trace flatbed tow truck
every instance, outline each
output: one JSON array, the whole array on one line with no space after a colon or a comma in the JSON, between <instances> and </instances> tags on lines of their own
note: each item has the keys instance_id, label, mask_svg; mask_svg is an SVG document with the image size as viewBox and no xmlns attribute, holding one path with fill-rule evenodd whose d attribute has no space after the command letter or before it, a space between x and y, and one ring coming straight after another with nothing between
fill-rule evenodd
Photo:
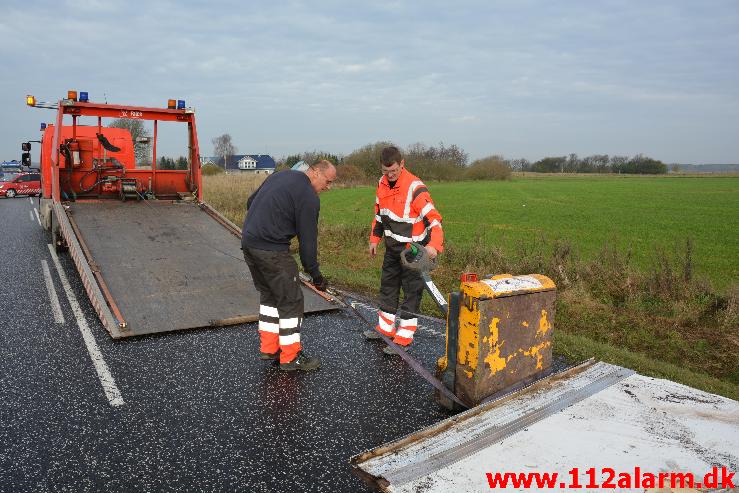
<instances>
[{"instance_id":1,"label":"flatbed tow truck","mask_svg":"<svg viewBox=\"0 0 739 493\"><path fill-rule=\"evenodd\" d=\"M55 123L44 127L41 139L42 196L40 206L41 223L50 231L57 247L69 250L95 310L111 336L117 338L194 328L232 325L257 319L259 301L240 249L240 229L202 200L202 186L195 112L181 100L169 100L167 107L157 108L91 102L86 92L69 91L67 97L56 103L41 102L31 95L27 97L27 105L57 110ZM157 169L158 132L161 121L186 127L187 169ZM152 147L151 162L137 162L133 137L127 129L104 126L103 119L126 119L153 122L153 137L138 137ZM334 309L333 304L306 288L306 312ZM83 126L82 118L93 121Z\"/></svg>"}]
</instances>

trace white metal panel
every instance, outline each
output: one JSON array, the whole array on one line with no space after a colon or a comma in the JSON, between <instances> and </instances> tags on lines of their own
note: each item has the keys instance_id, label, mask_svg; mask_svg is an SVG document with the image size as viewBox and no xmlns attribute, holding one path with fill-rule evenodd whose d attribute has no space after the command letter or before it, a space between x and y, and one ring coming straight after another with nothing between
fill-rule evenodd
<instances>
[{"instance_id":1,"label":"white metal panel","mask_svg":"<svg viewBox=\"0 0 739 493\"><path fill-rule=\"evenodd\" d=\"M523 392L505 401L483 406L484 412L474 409L421 432L402 441L403 445L382 447L380 455L360 462L359 467L369 475L387 480L384 489L393 492L412 492L491 491L485 473L556 472L569 484L569 469L579 467L581 484L587 484L586 469L608 467L618 472L633 472L635 467L650 473L689 471L701 477L715 465L724 465L736 472L739 462L739 402L672 382L633 374L558 412L526 426L506 438L481 448L474 445L512 425L561 400L619 367L599 363L574 376Z\"/></svg>"}]
</instances>

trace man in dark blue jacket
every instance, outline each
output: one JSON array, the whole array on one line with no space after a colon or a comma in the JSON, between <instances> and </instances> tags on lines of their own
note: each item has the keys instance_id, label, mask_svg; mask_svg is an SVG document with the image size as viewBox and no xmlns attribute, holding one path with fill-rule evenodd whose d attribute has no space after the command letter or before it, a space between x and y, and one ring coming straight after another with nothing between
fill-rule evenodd
<instances>
[{"instance_id":1,"label":"man in dark blue jacket","mask_svg":"<svg viewBox=\"0 0 739 493\"><path fill-rule=\"evenodd\" d=\"M242 232L242 249L255 286L260 293L259 331L260 337L260 359L279 360L281 369L289 371L296 370L310 370L320 368L320 359L303 354L300 338L300 329L303 317L304 304L297 264L289 252L290 240L298 236L300 257L304 270L312 277L312 282L318 289L325 290L328 285L320 270L317 258L317 228L320 205L318 194L329 189L336 176L336 168L328 161L322 160L309 167L305 172L286 170L270 175L247 200L247 212Z\"/></svg>"}]
</instances>

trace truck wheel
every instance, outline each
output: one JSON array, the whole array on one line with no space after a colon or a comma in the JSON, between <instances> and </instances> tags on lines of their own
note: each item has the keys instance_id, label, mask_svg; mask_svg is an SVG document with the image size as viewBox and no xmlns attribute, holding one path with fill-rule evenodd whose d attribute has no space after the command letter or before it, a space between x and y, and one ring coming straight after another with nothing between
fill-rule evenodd
<instances>
[{"instance_id":1,"label":"truck wheel","mask_svg":"<svg viewBox=\"0 0 739 493\"><path fill-rule=\"evenodd\" d=\"M66 242L60 231L57 231L52 234L54 248L57 253L62 253L67 251L68 247Z\"/></svg>"},{"instance_id":2,"label":"truck wheel","mask_svg":"<svg viewBox=\"0 0 739 493\"><path fill-rule=\"evenodd\" d=\"M61 253L65 252L68 248L65 240L62 234L59 226L54 217L53 212L50 212L51 217L50 221L51 223L50 228L51 240L55 250L57 253Z\"/></svg>"},{"instance_id":3,"label":"truck wheel","mask_svg":"<svg viewBox=\"0 0 739 493\"><path fill-rule=\"evenodd\" d=\"M6 196L9 198L14 198L16 195L16 191L13 189L8 189L6 192Z\"/></svg>"},{"instance_id":4,"label":"truck wheel","mask_svg":"<svg viewBox=\"0 0 739 493\"><path fill-rule=\"evenodd\" d=\"M52 225L52 217L51 200L42 198L40 201L39 213L41 221L43 228L47 231L51 231Z\"/></svg>"}]
</instances>

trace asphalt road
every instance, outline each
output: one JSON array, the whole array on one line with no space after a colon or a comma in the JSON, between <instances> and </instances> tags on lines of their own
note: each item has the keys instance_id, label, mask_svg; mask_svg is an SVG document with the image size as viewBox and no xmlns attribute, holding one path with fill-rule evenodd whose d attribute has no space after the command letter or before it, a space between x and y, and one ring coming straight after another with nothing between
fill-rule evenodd
<instances>
[{"instance_id":1,"label":"asphalt road","mask_svg":"<svg viewBox=\"0 0 739 493\"><path fill-rule=\"evenodd\" d=\"M283 373L270 363L258 360L258 336L255 323L226 328L186 331L114 341L100 324L68 254L59 254L60 273L48 246L49 238L36 219L37 198L0 199L0 491L140 491L355 492L370 491L350 470L349 457L413 432L449 416L434 400L432 389L398 358L384 356L379 343L364 340L360 332L367 327L348 311L306 317L303 329L304 350L322 358L323 368L311 373ZM423 319L412 353L430 370L443 350L443 322ZM62 278L68 279L68 294Z\"/></svg>"}]
</instances>

